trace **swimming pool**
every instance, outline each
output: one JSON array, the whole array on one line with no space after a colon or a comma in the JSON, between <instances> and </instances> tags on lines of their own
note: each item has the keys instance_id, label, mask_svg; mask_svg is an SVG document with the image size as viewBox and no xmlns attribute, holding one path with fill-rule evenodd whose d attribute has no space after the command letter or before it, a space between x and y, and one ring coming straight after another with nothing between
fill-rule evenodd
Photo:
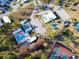
<instances>
[{"instance_id":1,"label":"swimming pool","mask_svg":"<svg viewBox=\"0 0 79 59\"><path fill-rule=\"evenodd\" d=\"M58 24L55 23L51 24L52 30L52 31L56 31L59 27Z\"/></svg>"},{"instance_id":2,"label":"swimming pool","mask_svg":"<svg viewBox=\"0 0 79 59\"><path fill-rule=\"evenodd\" d=\"M79 33L79 22L77 22L78 23L75 23L74 27Z\"/></svg>"}]
</instances>

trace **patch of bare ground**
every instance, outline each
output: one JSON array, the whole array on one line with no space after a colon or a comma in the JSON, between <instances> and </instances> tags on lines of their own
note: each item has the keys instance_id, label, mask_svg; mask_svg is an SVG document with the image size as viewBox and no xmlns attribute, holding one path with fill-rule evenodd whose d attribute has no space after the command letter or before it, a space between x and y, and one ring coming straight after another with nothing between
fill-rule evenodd
<instances>
[{"instance_id":1,"label":"patch of bare ground","mask_svg":"<svg viewBox=\"0 0 79 59\"><path fill-rule=\"evenodd\" d=\"M69 14L72 19L76 19L79 20L79 8L75 7L71 7L73 8L65 8L66 12Z\"/></svg>"}]
</instances>

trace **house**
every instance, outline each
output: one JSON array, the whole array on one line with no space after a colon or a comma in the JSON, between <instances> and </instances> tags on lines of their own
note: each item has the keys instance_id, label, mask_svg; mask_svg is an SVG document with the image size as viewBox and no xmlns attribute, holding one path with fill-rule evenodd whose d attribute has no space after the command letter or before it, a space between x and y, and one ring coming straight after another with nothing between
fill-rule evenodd
<instances>
[{"instance_id":1,"label":"house","mask_svg":"<svg viewBox=\"0 0 79 59\"><path fill-rule=\"evenodd\" d=\"M28 33L31 34L33 30L30 23L26 20L22 20L24 21L21 21L21 25L23 30Z\"/></svg>"},{"instance_id":2,"label":"house","mask_svg":"<svg viewBox=\"0 0 79 59\"><path fill-rule=\"evenodd\" d=\"M29 34L24 32L21 28L18 28L17 30L13 32L13 36L14 35L16 40L18 44L20 44L26 41L29 41L27 40L31 38Z\"/></svg>"},{"instance_id":3,"label":"house","mask_svg":"<svg viewBox=\"0 0 79 59\"><path fill-rule=\"evenodd\" d=\"M2 16L2 21L3 19L4 23L11 23L11 21L8 16Z\"/></svg>"},{"instance_id":4,"label":"house","mask_svg":"<svg viewBox=\"0 0 79 59\"><path fill-rule=\"evenodd\" d=\"M34 42L36 39L37 41L37 37L36 36L32 36L32 37L28 34L30 33L25 32L20 28L17 29L17 30L13 32L13 36L14 35L17 42L17 43L22 45L26 44L30 44Z\"/></svg>"},{"instance_id":5,"label":"house","mask_svg":"<svg viewBox=\"0 0 79 59\"><path fill-rule=\"evenodd\" d=\"M3 26L3 23L0 19L0 27Z\"/></svg>"},{"instance_id":6,"label":"house","mask_svg":"<svg viewBox=\"0 0 79 59\"><path fill-rule=\"evenodd\" d=\"M30 17L32 18L30 22L33 27L35 27L34 31L37 33L43 34L47 31L46 30L43 26L41 22L37 19L34 18L34 17Z\"/></svg>"},{"instance_id":7,"label":"house","mask_svg":"<svg viewBox=\"0 0 79 59\"><path fill-rule=\"evenodd\" d=\"M43 22L46 23L52 21L54 19L56 19L56 17L52 11L42 11L37 14L40 15L42 19Z\"/></svg>"},{"instance_id":8,"label":"house","mask_svg":"<svg viewBox=\"0 0 79 59\"><path fill-rule=\"evenodd\" d=\"M54 10L60 18L64 20L64 19L68 19L66 20L70 19L70 16L66 13L64 9L63 10L60 6L56 6L54 9Z\"/></svg>"},{"instance_id":9,"label":"house","mask_svg":"<svg viewBox=\"0 0 79 59\"><path fill-rule=\"evenodd\" d=\"M49 56L48 59L73 59L73 55L74 56L70 49L65 46L62 44L58 42L56 42L52 48Z\"/></svg>"}]
</instances>

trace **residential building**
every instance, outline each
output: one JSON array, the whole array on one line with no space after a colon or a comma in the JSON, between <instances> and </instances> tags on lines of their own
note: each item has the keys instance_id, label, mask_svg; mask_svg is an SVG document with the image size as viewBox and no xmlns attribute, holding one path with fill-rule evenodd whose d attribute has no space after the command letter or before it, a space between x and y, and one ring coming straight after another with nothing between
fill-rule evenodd
<instances>
[{"instance_id":1,"label":"residential building","mask_svg":"<svg viewBox=\"0 0 79 59\"><path fill-rule=\"evenodd\" d=\"M21 25L23 30L27 33L31 34L33 30L31 25L27 20L23 20L22 22L21 20Z\"/></svg>"},{"instance_id":2,"label":"residential building","mask_svg":"<svg viewBox=\"0 0 79 59\"><path fill-rule=\"evenodd\" d=\"M26 41L29 41L27 40L31 38L29 34L24 32L21 28L19 28L13 32L13 36L14 35L16 40L18 44L20 44Z\"/></svg>"},{"instance_id":3,"label":"residential building","mask_svg":"<svg viewBox=\"0 0 79 59\"><path fill-rule=\"evenodd\" d=\"M70 18L70 17L65 10L60 7L61 6L56 6L54 9L54 10L58 15L60 18L64 20L65 19L69 20Z\"/></svg>"},{"instance_id":4,"label":"residential building","mask_svg":"<svg viewBox=\"0 0 79 59\"><path fill-rule=\"evenodd\" d=\"M34 31L37 33L43 34L47 31L46 30L43 26L41 22L36 18L34 18L33 14L31 17L31 21L30 22L33 27L35 27Z\"/></svg>"},{"instance_id":5,"label":"residential building","mask_svg":"<svg viewBox=\"0 0 79 59\"><path fill-rule=\"evenodd\" d=\"M56 19L56 17L52 11L42 11L37 14L40 15L42 19L43 22L46 23L52 21L54 19Z\"/></svg>"}]
</instances>

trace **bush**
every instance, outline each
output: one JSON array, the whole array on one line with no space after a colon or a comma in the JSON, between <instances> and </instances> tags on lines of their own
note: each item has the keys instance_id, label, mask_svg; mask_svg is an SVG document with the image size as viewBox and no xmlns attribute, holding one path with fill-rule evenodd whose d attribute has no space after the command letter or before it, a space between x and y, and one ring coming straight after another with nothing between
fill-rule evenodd
<instances>
[{"instance_id":1,"label":"bush","mask_svg":"<svg viewBox=\"0 0 79 59\"><path fill-rule=\"evenodd\" d=\"M0 56L0 59L3 59L3 56Z\"/></svg>"},{"instance_id":2,"label":"bush","mask_svg":"<svg viewBox=\"0 0 79 59\"><path fill-rule=\"evenodd\" d=\"M62 33L64 36L69 37L70 33L71 32L67 29L64 29Z\"/></svg>"},{"instance_id":3,"label":"bush","mask_svg":"<svg viewBox=\"0 0 79 59\"><path fill-rule=\"evenodd\" d=\"M29 56L25 57L25 59L33 59L33 57L32 56Z\"/></svg>"},{"instance_id":4,"label":"bush","mask_svg":"<svg viewBox=\"0 0 79 59\"><path fill-rule=\"evenodd\" d=\"M4 54L3 59L17 59L16 55L5 55Z\"/></svg>"},{"instance_id":5,"label":"bush","mask_svg":"<svg viewBox=\"0 0 79 59\"><path fill-rule=\"evenodd\" d=\"M3 50L8 50L9 48L9 42L6 40L4 40L1 46L2 50L5 51Z\"/></svg>"},{"instance_id":6,"label":"bush","mask_svg":"<svg viewBox=\"0 0 79 59\"><path fill-rule=\"evenodd\" d=\"M46 54L41 54L41 55L40 59L46 59L48 58L44 55Z\"/></svg>"},{"instance_id":7,"label":"bush","mask_svg":"<svg viewBox=\"0 0 79 59\"><path fill-rule=\"evenodd\" d=\"M73 6L77 6L77 5L79 2L75 2L73 5Z\"/></svg>"},{"instance_id":8,"label":"bush","mask_svg":"<svg viewBox=\"0 0 79 59\"><path fill-rule=\"evenodd\" d=\"M4 46L2 45L1 47L3 51L10 49L9 48L9 46Z\"/></svg>"}]
</instances>

